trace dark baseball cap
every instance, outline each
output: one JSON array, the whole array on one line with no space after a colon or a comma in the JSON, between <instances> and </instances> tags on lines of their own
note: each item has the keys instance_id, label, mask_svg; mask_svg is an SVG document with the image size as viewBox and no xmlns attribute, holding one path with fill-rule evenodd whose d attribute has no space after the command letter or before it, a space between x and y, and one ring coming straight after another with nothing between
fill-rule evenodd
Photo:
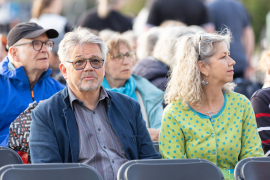
<instances>
[{"instance_id":1,"label":"dark baseball cap","mask_svg":"<svg viewBox=\"0 0 270 180\"><path fill-rule=\"evenodd\" d=\"M53 29L45 29L37 24L32 22L28 22L24 23L20 23L13 27L8 34L7 39L7 49L8 49L18 41L23 38L27 38L32 39L38 37L44 33L46 33L49 39L55 38L59 35L57 31Z\"/></svg>"}]
</instances>

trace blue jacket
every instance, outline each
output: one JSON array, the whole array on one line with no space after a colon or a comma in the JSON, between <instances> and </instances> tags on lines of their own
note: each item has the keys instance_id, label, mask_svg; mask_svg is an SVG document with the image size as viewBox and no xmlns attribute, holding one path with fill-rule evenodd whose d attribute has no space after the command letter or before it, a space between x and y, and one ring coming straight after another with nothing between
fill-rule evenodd
<instances>
[{"instance_id":1,"label":"blue jacket","mask_svg":"<svg viewBox=\"0 0 270 180\"><path fill-rule=\"evenodd\" d=\"M157 87L163 91L165 91L167 83L168 83L169 69L169 67L165 64L160 61L157 60L152 57L148 57L140 60L136 63L132 69L132 73L139 76L146 78L148 80Z\"/></svg>"},{"instance_id":2,"label":"blue jacket","mask_svg":"<svg viewBox=\"0 0 270 180\"><path fill-rule=\"evenodd\" d=\"M136 84L136 90L138 90L142 97L145 108L149 122L150 126L149 127L151 128L160 129L161 125L161 121L163 112L163 104L162 106L164 96L164 92L157 88L151 83L146 79L142 77L134 75L131 75L134 77Z\"/></svg>"},{"instance_id":3,"label":"blue jacket","mask_svg":"<svg viewBox=\"0 0 270 180\"><path fill-rule=\"evenodd\" d=\"M31 94L31 91L29 82L23 67L18 68L13 70L9 70L8 63L9 65L9 60L7 56L0 64L0 109L0 146L8 146L8 139L9 129L11 122L15 120L33 101ZM41 100L47 99L60 90L61 90L65 87L55 80L50 77L51 69L43 73L38 81L34 86L33 90L34 94L34 100L38 102Z\"/></svg>"},{"instance_id":4,"label":"blue jacket","mask_svg":"<svg viewBox=\"0 0 270 180\"><path fill-rule=\"evenodd\" d=\"M77 163L79 158L79 139L78 128L76 118L70 104L67 88L64 89L47 100L38 105L32 113L32 119L29 143L30 145L31 159L33 163L53 163L70 162ZM107 91L110 99L109 106L107 111L108 117L112 127L119 139L121 143L126 155L129 160L140 159L160 159L160 154L155 151L154 147L144 121L140 112L140 105L134 100L128 96L113 92Z\"/></svg>"}]
</instances>

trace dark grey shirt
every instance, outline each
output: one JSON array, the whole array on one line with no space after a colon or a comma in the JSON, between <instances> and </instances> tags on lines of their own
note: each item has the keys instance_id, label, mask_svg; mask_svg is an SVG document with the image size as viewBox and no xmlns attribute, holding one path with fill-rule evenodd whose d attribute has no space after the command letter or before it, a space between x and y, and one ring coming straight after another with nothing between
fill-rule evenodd
<instances>
[{"instance_id":1,"label":"dark grey shirt","mask_svg":"<svg viewBox=\"0 0 270 180\"><path fill-rule=\"evenodd\" d=\"M70 103L73 110L75 114L78 126L79 138L79 163L84 163L93 167L100 173L104 180L117 180L117 173L122 164L128 161L122 146L118 138L111 125L107 115L107 110L109 103L109 98L107 93L101 85L100 94L100 98L93 111L89 109L85 106L84 102L78 99L74 94L68 86L68 91L70 99Z\"/></svg>"}]
</instances>

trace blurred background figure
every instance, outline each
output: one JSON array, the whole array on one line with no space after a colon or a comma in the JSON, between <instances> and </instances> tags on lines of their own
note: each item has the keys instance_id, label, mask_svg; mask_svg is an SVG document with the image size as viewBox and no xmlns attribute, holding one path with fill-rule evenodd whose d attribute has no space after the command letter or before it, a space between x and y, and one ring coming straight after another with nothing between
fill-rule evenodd
<instances>
[{"instance_id":1,"label":"blurred background figure","mask_svg":"<svg viewBox=\"0 0 270 180\"><path fill-rule=\"evenodd\" d=\"M0 33L8 34L9 30L13 28L17 23L28 21L31 15L30 14L31 2L29 1L24 2L26 1L8 0L0 0Z\"/></svg>"},{"instance_id":2,"label":"blurred background figure","mask_svg":"<svg viewBox=\"0 0 270 180\"><path fill-rule=\"evenodd\" d=\"M193 30L187 27L183 26L174 26L176 27L158 28L152 28L148 31L143 36L139 38L138 54L140 59L137 63L133 68L133 74L141 76L147 79L157 87L163 91L165 91L168 80L168 75L170 68L172 65L172 60L174 56L175 52L175 45L178 38L186 34L195 32Z\"/></svg>"},{"instance_id":3,"label":"blurred background figure","mask_svg":"<svg viewBox=\"0 0 270 180\"><path fill-rule=\"evenodd\" d=\"M108 50L105 71L105 77L103 81L102 85L105 89L124 94L138 101L141 107L143 118L146 122L147 127L152 140L154 141L158 141L161 123L161 119L163 111L163 105L162 107L163 97L164 93L153 85L146 79L136 75L132 75L131 68L132 68L135 54L129 41L122 36L116 34L110 38L106 41L109 51Z\"/></svg>"},{"instance_id":4,"label":"blurred background figure","mask_svg":"<svg viewBox=\"0 0 270 180\"><path fill-rule=\"evenodd\" d=\"M91 9L83 14L79 19L77 25L79 26L86 27L92 29L94 29L100 31L104 29L109 29L121 33L132 29L132 19L123 15L119 12L122 6L123 2L123 0L98 0L98 6L95 8Z\"/></svg>"},{"instance_id":5,"label":"blurred background figure","mask_svg":"<svg viewBox=\"0 0 270 180\"><path fill-rule=\"evenodd\" d=\"M251 63L251 59L253 54L255 43L255 39L254 34L249 15L245 8L240 1L230 0L210 0L208 7L212 19L214 24L217 31L221 31L225 27L229 28L232 32L233 40L230 46L231 57L236 61L236 65L234 67L234 78L250 78L251 74L254 70Z\"/></svg>"},{"instance_id":6,"label":"blurred background figure","mask_svg":"<svg viewBox=\"0 0 270 180\"><path fill-rule=\"evenodd\" d=\"M157 0L155 1L154 1L149 13L149 18L148 16L147 24L149 27L154 26L159 26L163 21L168 20L175 20L180 21L184 23L189 26L192 25L197 25L201 26L208 32L214 32L214 27L212 23L210 21L209 15L207 9L201 1L197 0Z\"/></svg>"},{"instance_id":7,"label":"blurred background figure","mask_svg":"<svg viewBox=\"0 0 270 180\"><path fill-rule=\"evenodd\" d=\"M147 21L149 14L150 9L152 5L152 3L156 0L146 0L145 3L144 7L139 11L138 15L134 18L133 29L135 34L138 35L142 34L146 29L145 29Z\"/></svg>"},{"instance_id":8,"label":"blurred background figure","mask_svg":"<svg viewBox=\"0 0 270 180\"><path fill-rule=\"evenodd\" d=\"M264 73L265 71L265 75L263 88L265 88L270 87L270 49L263 51L261 57L261 59L259 63L259 69L263 71Z\"/></svg>"},{"instance_id":9,"label":"blurred background figure","mask_svg":"<svg viewBox=\"0 0 270 180\"><path fill-rule=\"evenodd\" d=\"M0 63L4 58L5 57L7 56L7 52L5 48L6 48L7 40L5 36L1 34L0 35Z\"/></svg>"},{"instance_id":10,"label":"blurred background figure","mask_svg":"<svg viewBox=\"0 0 270 180\"><path fill-rule=\"evenodd\" d=\"M267 43L266 47L269 48L270 48L270 11L269 11L266 17L266 45Z\"/></svg>"},{"instance_id":11,"label":"blurred background figure","mask_svg":"<svg viewBox=\"0 0 270 180\"><path fill-rule=\"evenodd\" d=\"M135 58L133 62L133 66L134 65L137 63L138 59L136 55L137 49L137 36L133 30L129 30L127 31L123 33L122 32L122 36L126 39L129 40L130 44L131 43L133 51L135 52Z\"/></svg>"},{"instance_id":12,"label":"blurred background figure","mask_svg":"<svg viewBox=\"0 0 270 180\"><path fill-rule=\"evenodd\" d=\"M58 31L59 35L56 39L54 39L55 44L49 60L49 64L51 69L53 70L51 75L50 76L56 79L62 83L65 84L65 80L62 76L59 69L60 60L57 54L60 41L62 40L65 34L66 33L72 30L72 26L68 23L68 21L66 17L60 15L62 11L62 8L63 4L62 0L34 0L32 10L32 18L29 22L34 22L38 24L44 28L48 29L53 28L51 29L55 29Z\"/></svg>"}]
</instances>

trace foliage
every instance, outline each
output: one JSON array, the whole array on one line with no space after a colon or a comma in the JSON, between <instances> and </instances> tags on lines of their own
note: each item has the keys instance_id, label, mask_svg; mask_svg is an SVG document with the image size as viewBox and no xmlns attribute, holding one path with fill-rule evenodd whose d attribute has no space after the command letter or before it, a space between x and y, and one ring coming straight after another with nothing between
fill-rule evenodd
<instances>
[{"instance_id":1,"label":"foliage","mask_svg":"<svg viewBox=\"0 0 270 180\"><path fill-rule=\"evenodd\" d=\"M243 3L247 9L250 14L253 28L256 36L256 39L258 42L261 31L265 24L266 20L266 15L269 10L270 12L270 0L242 0Z\"/></svg>"}]
</instances>

